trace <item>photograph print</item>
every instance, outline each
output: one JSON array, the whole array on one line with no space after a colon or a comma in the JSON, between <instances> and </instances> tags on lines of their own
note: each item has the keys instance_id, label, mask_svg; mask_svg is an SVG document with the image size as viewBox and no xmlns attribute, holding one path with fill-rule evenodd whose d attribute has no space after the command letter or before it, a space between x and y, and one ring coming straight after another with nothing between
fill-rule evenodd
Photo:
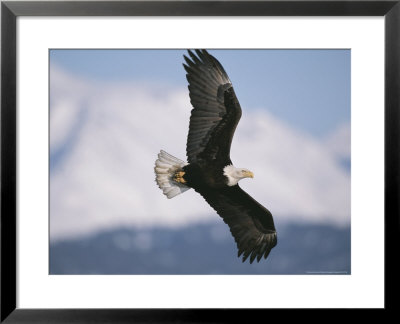
<instances>
[{"instance_id":1,"label":"photograph print","mask_svg":"<svg viewBox=\"0 0 400 324\"><path fill-rule=\"evenodd\" d=\"M50 252L49 271L51 275L72 274L105 275L264 274L351 275L351 96L351 51L347 49L154 49L50 49L49 54L50 208L49 217Z\"/></svg>"}]
</instances>

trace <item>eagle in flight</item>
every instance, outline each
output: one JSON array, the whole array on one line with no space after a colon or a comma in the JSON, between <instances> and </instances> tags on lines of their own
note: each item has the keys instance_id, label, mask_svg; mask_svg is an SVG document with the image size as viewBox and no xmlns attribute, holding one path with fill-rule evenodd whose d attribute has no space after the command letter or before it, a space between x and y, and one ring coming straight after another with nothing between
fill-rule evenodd
<instances>
[{"instance_id":1,"label":"eagle in flight","mask_svg":"<svg viewBox=\"0 0 400 324\"><path fill-rule=\"evenodd\" d=\"M229 227L238 249L238 257L242 256L243 263L248 257L251 263L256 259L258 263L262 257L267 258L271 250L277 243L277 236L272 215L268 210L239 187L238 181L248 177L253 178L253 173L247 169L234 167L230 157L230 147L235 130L241 117L242 111L231 82L220 62L205 50L195 50L195 53L188 50L189 57L184 55L185 62L184 67L187 73L188 86L190 99L193 108L191 112L186 148L187 163L161 150L155 163L156 181L159 187L168 198L172 198L192 188L201 195L218 214Z\"/></svg>"}]
</instances>

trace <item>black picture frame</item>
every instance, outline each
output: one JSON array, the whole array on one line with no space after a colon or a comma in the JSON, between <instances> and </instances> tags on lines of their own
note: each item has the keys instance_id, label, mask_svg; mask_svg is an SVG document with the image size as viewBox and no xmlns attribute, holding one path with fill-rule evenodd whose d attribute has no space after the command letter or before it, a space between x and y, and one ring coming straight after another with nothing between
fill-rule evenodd
<instances>
[{"instance_id":1,"label":"black picture frame","mask_svg":"<svg viewBox=\"0 0 400 324\"><path fill-rule=\"evenodd\" d=\"M237 320L239 315L251 316L253 319L267 315L268 310L186 309L16 309L16 208L17 204L16 161L16 39L17 35L16 20L18 16L384 16L385 22L385 186L385 311L396 308L394 296L398 282L397 268L393 266L394 259L398 259L400 213L399 192L400 176L399 172L400 152L399 139L400 113L400 0L388 1L292 1L261 0L261 1L95 1L2 1L1 6L1 243L1 323L88 323L99 322L103 323L160 322L232 322Z\"/></svg>"}]
</instances>

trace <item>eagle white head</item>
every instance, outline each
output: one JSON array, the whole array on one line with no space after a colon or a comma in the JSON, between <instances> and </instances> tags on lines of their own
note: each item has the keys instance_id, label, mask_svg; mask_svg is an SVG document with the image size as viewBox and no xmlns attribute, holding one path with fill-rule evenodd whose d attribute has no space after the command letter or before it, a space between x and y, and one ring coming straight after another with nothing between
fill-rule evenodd
<instances>
[{"instance_id":1,"label":"eagle white head","mask_svg":"<svg viewBox=\"0 0 400 324\"><path fill-rule=\"evenodd\" d=\"M248 169L242 168L236 168L232 165L229 165L225 167L224 166L223 173L228 179L228 186L232 186L236 185L239 181L240 180L244 178L254 178L254 174L250 171Z\"/></svg>"}]
</instances>

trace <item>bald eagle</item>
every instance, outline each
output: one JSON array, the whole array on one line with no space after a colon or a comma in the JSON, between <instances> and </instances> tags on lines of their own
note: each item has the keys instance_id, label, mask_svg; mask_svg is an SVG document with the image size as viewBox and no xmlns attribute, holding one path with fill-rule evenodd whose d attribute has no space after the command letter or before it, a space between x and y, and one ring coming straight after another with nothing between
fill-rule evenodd
<instances>
[{"instance_id":1,"label":"bald eagle","mask_svg":"<svg viewBox=\"0 0 400 324\"><path fill-rule=\"evenodd\" d=\"M248 177L253 178L253 173L247 169L234 167L230 158L230 147L235 130L241 117L242 111L231 82L220 62L205 50L188 51L189 58L184 54L186 75L191 103L193 107L191 113L186 147L187 163L161 150L155 163L156 181L159 187L168 198L172 198L191 188L198 192L219 215L229 227L238 249L238 257L242 256L243 263L249 256L251 264L256 258L258 263L262 257L267 258L271 250L277 243L277 236L272 215L269 210L265 208L239 187L238 181Z\"/></svg>"}]
</instances>

